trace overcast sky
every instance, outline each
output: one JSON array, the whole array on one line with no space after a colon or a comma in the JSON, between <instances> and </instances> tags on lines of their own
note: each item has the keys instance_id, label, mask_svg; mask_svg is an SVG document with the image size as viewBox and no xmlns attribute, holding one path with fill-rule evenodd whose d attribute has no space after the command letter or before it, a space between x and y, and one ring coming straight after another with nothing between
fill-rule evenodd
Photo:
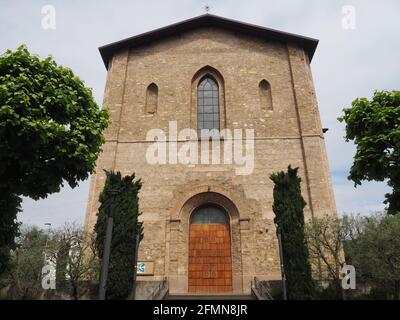
<instances>
[{"instance_id":1,"label":"overcast sky","mask_svg":"<svg viewBox=\"0 0 400 320\"><path fill-rule=\"evenodd\" d=\"M320 42L312 63L312 67L323 127L327 127L326 142L338 210L340 214L344 212L359 212L364 214L383 209L384 195L388 190L384 183L365 183L356 189L346 178L354 156L354 147L343 140L344 126L336 121L343 107L351 106L351 101L360 96L370 97L375 89L399 90L400 65L399 61L400 43L400 0L348 0L302 0L192 1L188 0L174 1L159 0L133 1L68 0L52 1L30 0L0 0L0 51L17 48L21 44L26 44L30 51L44 57L51 54L57 62L72 69L91 88L97 101L101 104L105 83L106 71L97 48L102 45L202 14L206 3L210 5L212 14L280 30L317 38ZM24 199L22 213L18 216L21 222L41 226L48 222L58 227L65 221L83 222L88 194L89 184L86 180L73 190L66 187L59 193L39 201ZM42 20L44 16L41 12L44 5L53 5L56 13L56 29L42 29ZM342 23L344 16L342 10L347 4L355 8L355 29L344 29Z\"/></svg>"}]
</instances>

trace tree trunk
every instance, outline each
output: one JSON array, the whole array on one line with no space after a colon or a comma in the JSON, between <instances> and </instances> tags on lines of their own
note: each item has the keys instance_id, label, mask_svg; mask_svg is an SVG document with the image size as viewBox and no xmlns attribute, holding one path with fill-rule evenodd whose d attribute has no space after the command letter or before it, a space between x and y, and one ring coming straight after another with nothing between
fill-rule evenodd
<instances>
[{"instance_id":1,"label":"tree trunk","mask_svg":"<svg viewBox=\"0 0 400 320\"><path fill-rule=\"evenodd\" d=\"M347 295L346 290L341 287L342 300L347 300Z\"/></svg>"},{"instance_id":2,"label":"tree trunk","mask_svg":"<svg viewBox=\"0 0 400 320\"><path fill-rule=\"evenodd\" d=\"M347 296L346 291L347 290L343 289L342 284L342 280L339 278L338 277L336 281L337 289L340 290L341 294L342 300L347 300Z\"/></svg>"},{"instance_id":3,"label":"tree trunk","mask_svg":"<svg viewBox=\"0 0 400 320\"><path fill-rule=\"evenodd\" d=\"M27 287L23 290L22 299L23 300L28 299L29 297L29 287Z\"/></svg>"},{"instance_id":4,"label":"tree trunk","mask_svg":"<svg viewBox=\"0 0 400 320\"><path fill-rule=\"evenodd\" d=\"M397 280L394 282L395 286L395 299L400 300L400 280Z\"/></svg>"},{"instance_id":5,"label":"tree trunk","mask_svg":"<svg viewBox=\"0 0 400 320\"><path fill-rule=\"evenodd\" d=\"M72 285L71 288L72 286L71 290L71 294L72 300L79 300L78 293L78 289L76 285Z\"/></svg>"}]
</instances>

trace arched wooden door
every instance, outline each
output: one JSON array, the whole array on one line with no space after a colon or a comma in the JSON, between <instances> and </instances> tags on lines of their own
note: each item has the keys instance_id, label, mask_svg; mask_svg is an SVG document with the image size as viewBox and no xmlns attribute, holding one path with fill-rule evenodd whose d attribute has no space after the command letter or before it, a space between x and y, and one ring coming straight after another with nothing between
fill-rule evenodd
<instances>
[{"instance_id":1,"label":"arched wooden door","mask_svg":"<svg viewBox=\"0 0 400 320\"><path fill-rule=\"evenodd\" d=\"M189 267L188 292L228 292L232 291L232 269L231 252L230 229L229 217L225 211L218 206L210 205L206 205L196 209L192 215L190 220L189 239Z\"/></svg>"}]
</instances>

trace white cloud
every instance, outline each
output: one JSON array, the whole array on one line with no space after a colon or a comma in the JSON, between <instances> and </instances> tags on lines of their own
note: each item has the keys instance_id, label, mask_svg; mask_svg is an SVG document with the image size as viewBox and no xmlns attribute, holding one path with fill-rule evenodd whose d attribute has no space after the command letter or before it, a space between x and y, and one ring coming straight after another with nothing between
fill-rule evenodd
<instances>
[{"instance_id":1,"label":"white cloud","mask_svg":"<svg viewBox=\"0 0 400 320\"><path fill-rule=\"evenodd\" d=\"M378 211L383 211L385 207L383 203L384 199L384 194L391 191L384 182L371 182L355 188L352 182L348 181L345 178L333 176L335 193L338 211L341 214L345 212L348 213L354 213L369 214Z\"/></svg>"}]
</instances>

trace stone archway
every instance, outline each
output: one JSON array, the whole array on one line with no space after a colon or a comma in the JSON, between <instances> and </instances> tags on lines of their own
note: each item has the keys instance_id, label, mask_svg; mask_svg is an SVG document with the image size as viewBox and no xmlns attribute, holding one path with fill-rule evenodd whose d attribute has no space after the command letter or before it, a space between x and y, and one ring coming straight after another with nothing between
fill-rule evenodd
<instances>
[{"instance_id":1,"label":"stone archway","mask_svg":"<svg viewBox=\"0 0 400 320\"><path fill-rule=\"evenodd\" d=\"M232 291L235 293L243 293L241 240L239 212L237 207L230 198L220 193L208 191L204 191L193 195L185 201L180 210L174 213L176 218L170 220L168 267L169 284L171 293L185 293L189 292L189 242L190 218L193 212L198 208L205 205L217 205L223 209L229 216L230 244L232 267Z\"/></svg>"}]
</instances>

